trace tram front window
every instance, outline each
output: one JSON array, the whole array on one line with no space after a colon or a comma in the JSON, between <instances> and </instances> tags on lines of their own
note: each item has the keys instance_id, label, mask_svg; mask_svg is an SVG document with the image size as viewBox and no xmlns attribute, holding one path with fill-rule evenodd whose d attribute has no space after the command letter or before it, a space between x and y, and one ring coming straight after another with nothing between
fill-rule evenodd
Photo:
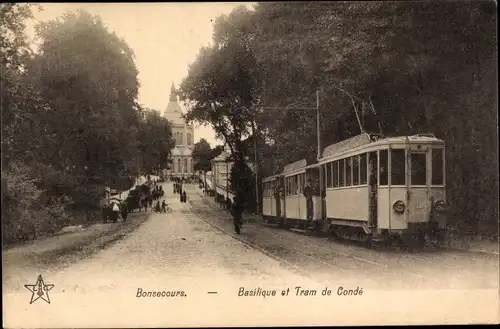
<instances>
[{"instance_id":1,"label":"tram front window","mask_svg":"<svg viewBox=\"0 0 500 329\"><path fill-rule=\"evenodd\" d=\"M426 174L427 170L426 165L426 153L411 153L411 185L426 185Z\"/></svg>"},{"instance_id":2,"label":"tram front window","mask_svg":"<svg viewBox=\"0 0 500 329\"><path fill-rule=\"evenodd\" d=\"M433 149L432 152L432 185L443 185L444 183L443 166L444 150L442 149Z\"/></svg>"},{"instance_id":3,"label":"tram front window","mask_svg":"<svg viewBox=\"0 0 500 329\"><path fill-rule=\"evenodd\" d=\"M405 149L392 149L391 152L391 185L405 185Z\"/></svg>"}]
</instances>

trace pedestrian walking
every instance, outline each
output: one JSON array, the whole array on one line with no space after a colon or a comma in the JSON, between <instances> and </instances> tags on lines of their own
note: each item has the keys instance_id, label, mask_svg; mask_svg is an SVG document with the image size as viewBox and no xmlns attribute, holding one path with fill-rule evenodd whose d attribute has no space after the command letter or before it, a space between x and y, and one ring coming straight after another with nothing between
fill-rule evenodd
<instances>
[{"instance_id":1,"label":"pedestrian walking","mask_svg":"<svg viewBox=\"0 0 500 329\"><path fill-rule=\"evenodd\" d=\"M112 209L112 220L113 222L117 222L119 215L120 209L117 204L113 202Z\"/></svg>"},{"instance_id":2,"label":"pedestrian walking","mask_svg":"<svg viewBox=\"0 0 500 329\"><path fill-rule=\"evenodd\" d=\"M126 203L122 203L121 207L122 205L121 213L123 221L127 221L126 220L128 216L128 207Z\"/></svg>"},{"instance_id":3,"label":"pedestrian walking","mask_svg":"<svg viewBox=\"0 0 500 329\"><path fill-rule=\"evenodd\" d=\"M186 203L187 199L186 191L184 190L182 195L183 203Z\"/></svg>"}]
</instances>

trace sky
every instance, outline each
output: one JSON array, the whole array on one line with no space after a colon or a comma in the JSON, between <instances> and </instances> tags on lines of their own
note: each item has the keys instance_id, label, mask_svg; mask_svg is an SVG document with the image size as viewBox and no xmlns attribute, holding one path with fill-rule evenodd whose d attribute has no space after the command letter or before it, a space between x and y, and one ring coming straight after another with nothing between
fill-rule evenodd
<instances>
[{"instance_id":1,"label":"sky","mask_svg":"<svg viewBox=\"0 0 500 329\"><path fill-rule=\"evenodd\" d=\"M228 14L235 8L243 4L250 9L253 4L236 2L226 3L117 3L113 4L81 3L50 3L42 4L43 12L35 12L35 21L28 23L27 33L30 37L34 36L33 27L36 22L54 19L60 16L67 11L75 11L81 8L92 14L100 16L108 29L124 39L130 47L134 50L136 58L136 66L139 72L139 81L141 85L139 91L139 103L147 107L163 112L167 106L172 82L178 87L187 74L189 65L195 60L199 50L202 46L206 46L211 42L215 18L222 14ZM195 143L204 137L212 147L223 142L216 140L214 132L210 127L198 127L195 131Z\"/></svg>"}]
</instances>

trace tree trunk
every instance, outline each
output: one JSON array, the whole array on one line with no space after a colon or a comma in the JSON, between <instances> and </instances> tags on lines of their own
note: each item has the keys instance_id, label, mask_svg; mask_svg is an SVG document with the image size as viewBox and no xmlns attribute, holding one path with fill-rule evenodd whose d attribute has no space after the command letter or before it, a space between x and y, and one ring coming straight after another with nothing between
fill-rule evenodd
<instances>
[{"instance_id":1,"label":"tree trunk","mask_svg":"<svg viewBox=\"0 0 500 329\"><path fill-rule=\"evenodd\" d=\"M233 202L234 202L233 215L234 219L241 220L244 209L245 191L242 189L240 184L238 184L238 180L236 180L236 184L234 184L234 192L235 196ZM234 155L234 166L236 175L240 176L244 174L245 166L245 160L243 154L239 145L236 147L236 151Z\"/></svg>"}]
</instances>

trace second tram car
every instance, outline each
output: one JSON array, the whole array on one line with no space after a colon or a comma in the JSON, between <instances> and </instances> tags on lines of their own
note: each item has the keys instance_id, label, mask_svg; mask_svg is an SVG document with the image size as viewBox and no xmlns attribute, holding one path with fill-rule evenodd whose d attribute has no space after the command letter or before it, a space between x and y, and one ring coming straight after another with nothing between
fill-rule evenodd
<instances>
[{"instance_id":1,"label":"second tram car","mask_svg":"<svg viewBox=\"0 0 500 329\"><path fill-rule=\"evenodd\" d=\"M389 239L395 237L416 237L421 240L428 236L435 242L443 239L446 225L445 150L445 142L430 134L384 138L365 133L326 147L319 161L308 165L304 159L286 166L281 174L263 179L263 217L271 222L276 222L284 226L302 229L313 229L331 233L339 237L365 241Z\"/></svg>"}]
</instances>

